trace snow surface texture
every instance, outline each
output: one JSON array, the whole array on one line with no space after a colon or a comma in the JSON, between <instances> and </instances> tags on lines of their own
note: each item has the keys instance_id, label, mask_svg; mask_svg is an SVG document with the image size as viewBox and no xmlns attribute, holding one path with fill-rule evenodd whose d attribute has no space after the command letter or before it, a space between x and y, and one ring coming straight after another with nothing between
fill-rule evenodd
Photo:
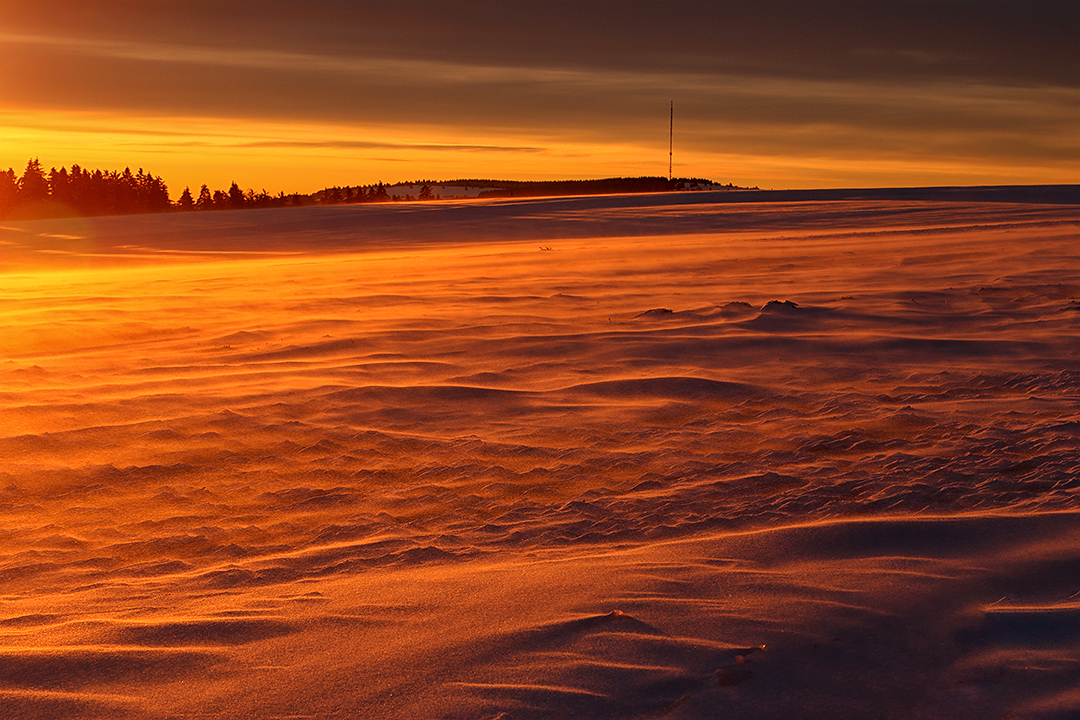
<instances>
[{"instance_id":1,"label":"snow surface texture","mask_svg":"<svg viewBox=\"0 0 1080 720\"><path fill-rule=\"evenodd\" d=\"M27 718L646 718L1068 718L1080 714L1080 214L1074 205L879 201L716 204L705 194L366 206L6 223L0 242L0 715Z\"/></svg>"}]
</instances>

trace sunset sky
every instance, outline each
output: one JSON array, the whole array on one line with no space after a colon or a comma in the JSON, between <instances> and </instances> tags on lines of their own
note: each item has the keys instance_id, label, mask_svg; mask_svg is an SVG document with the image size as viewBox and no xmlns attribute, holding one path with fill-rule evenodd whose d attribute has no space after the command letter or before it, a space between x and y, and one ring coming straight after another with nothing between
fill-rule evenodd
<instances>
[{"instance_id":1,"label":"sunset sky","mask_svg":"<svg viewBox=\"0 0 1080 720\"><path fill-rule=\"evenodd\" d=\"M456 178L543 179L667 174L669 101L675 105L674 174L767 188L1057 183L1080 181L1080 6L1074 0L688 1L401 2L293 1L1 0L0 5L0 167L21 171L30 156L39 156L44 166L141 167L165 179L175 198L186 184L309 192L327 185Z\"/></svg>"}]
</instances>

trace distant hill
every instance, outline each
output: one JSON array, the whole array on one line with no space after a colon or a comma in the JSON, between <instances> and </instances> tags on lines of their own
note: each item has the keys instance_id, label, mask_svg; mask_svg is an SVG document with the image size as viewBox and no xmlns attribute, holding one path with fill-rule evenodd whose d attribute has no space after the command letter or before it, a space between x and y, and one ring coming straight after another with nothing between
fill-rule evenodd
<instances>
[{"instance_id":1,"label":"distant hill","mask_svg":"<svg viewBox=\"0 0 1080 720\"><path fill-rule=\"evenodd\" d=\"M479 197L518 197L665 192L688 190L713 190L736 189L733 185L724 186L702 178L684 178L644 177L627 178L620 177L588 180L520 181L480 180L462 180L448 181L445 185L457 185L480 186L488 189L480 193Z\"/></svg>"},{"instance_id":2,"label":"distant hill","mask_svg":"<svg viewBox=\"0 0 1080 720\"><path fill-rule=\"evenodd\" d=\"M683 191L718 191L749 190L731 185L722 185L705 178L681 178L645 177L625 178L620 177L586 180L519 181L486 179L422 180L385 185L354 187L330 187L305 197L314 204L345 204L361 202L376 202L478 198L539 197L585 195L641 193L657 193Z\"/></svg>"}]
</instances>

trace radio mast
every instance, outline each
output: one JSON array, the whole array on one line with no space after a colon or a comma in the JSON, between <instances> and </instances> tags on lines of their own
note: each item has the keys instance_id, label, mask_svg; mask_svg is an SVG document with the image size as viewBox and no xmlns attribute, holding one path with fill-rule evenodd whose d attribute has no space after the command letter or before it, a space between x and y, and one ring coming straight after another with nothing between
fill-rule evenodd
<instances>
[{"instance_id":1,"label":"radio mast","mask_svg":"<svg viewBox=\"0 0 1080 720\"><path fill-rule=\"evenodd\" d=\"M673 144L673 99L670 106L669 131L669 182L672 181L672 166Z\"/></svg>"}]
</instances>

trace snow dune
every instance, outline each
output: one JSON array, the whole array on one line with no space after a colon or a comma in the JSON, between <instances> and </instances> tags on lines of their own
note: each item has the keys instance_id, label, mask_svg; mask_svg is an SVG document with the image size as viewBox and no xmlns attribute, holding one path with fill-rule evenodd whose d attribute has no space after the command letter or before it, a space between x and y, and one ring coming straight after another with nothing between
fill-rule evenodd
<instances>
[{"instance_id":1,"label":"snow dune","mask_svg":"<svg viewBox=\"0 0 1080 720\"><path fill-rule=\"evenodd\" d=\"M411 718L865 718L1069 718L1080 711L1080 235L1075 204L889 199L734 204L703 193L319 208L7 223L0 230L0 709L9 717L133 718L378 717Z\"/></svg>"}]
</instances>

